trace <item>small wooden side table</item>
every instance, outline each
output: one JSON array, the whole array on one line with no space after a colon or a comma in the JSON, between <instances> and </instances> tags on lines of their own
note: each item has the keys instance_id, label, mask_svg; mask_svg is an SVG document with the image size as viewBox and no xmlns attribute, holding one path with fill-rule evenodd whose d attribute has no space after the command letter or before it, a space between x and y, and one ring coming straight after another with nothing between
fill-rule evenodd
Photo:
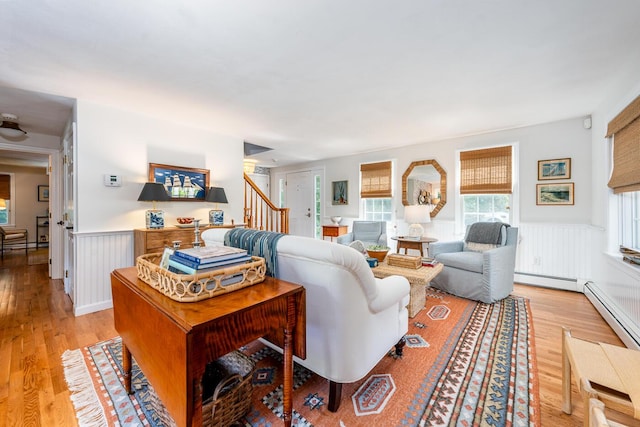
<instances>
[{"instance_id":1,"label":"small wooden side table","mask_svg":"<svg viewBox=\"0 0 640 427\"><path fill-rule=\"evenodd\" d=\"M400 253L400 249L404 249L404 253L407 254L407 251L410 249L418 250L420 252L420 256L424 258L423 249L423 244L427 243L427 255L428 253L428 247L429 243L436 242L439 240L437 239L423 236L419 239L412 239L401 236L395 236L390 239L397 241L396 253Z\"/></svg>"},{"instance_id":2,"label":"small wooden side table","mask_svg":"<svg viewBox=\"0 0 640 427\"><path fill-rule=\"evenodd\" d=\"M322 235L323 241L326 237L330 237L330 240L333 241L333 238L340 236L348 232L348 225L322 225Z\"/></svg>"},{"instance_id":3,"label":"small wooden side table","mask_svg":"<svg viewBox=\"0 0 640 427\"><path fill-rule=\"evenodd\" d=\"M424 308L426 300L426 286L443 270L443 263L438 263L432 267L424 266L418 269L390 266L385 261L372 269L375 277L380 278L384 278L393 275L399 275L407 278L410 284L410 301L408 307L409 317L413 318L418 312Z\"/></svg>"}]
</instances>

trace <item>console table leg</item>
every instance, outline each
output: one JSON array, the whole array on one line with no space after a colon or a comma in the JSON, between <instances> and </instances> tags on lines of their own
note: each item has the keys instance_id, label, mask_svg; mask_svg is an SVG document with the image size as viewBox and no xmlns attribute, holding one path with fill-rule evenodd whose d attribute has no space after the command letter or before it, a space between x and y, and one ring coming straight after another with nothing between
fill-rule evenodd
<instances>
[{"instance_id":1,"label":"console table leg","mask_svg":"<svg viewBox=\"0 0 640 427\"><path fill-rule=\"evenodd\" d=\"M293 383L293 331L295 327L296 311L295 297L287 297L287 310L286 321L287 325L284 331L284 346L283 353L284 357L283 412L284 426L290 427L292 422L292 413L293 405L292 401Z\"/></svg>"},{"instance_id":2,"label":"console table leg","mask_svg":"<svg viewBox=\"0 0 640 427\"><path fill-rule=\"evenodd\" d=\"M122 345L122 359L124 383L125 389L128 394L132 394L131 383L132 358L132 357L130 352L127 347L123 342Z\"/></svg>"}]
</instances>

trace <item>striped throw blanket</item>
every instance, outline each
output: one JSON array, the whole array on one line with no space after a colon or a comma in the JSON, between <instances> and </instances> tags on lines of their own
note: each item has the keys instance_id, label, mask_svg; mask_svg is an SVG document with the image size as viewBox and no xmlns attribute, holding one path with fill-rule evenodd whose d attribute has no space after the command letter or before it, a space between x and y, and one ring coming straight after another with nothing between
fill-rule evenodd
<instances>
[{"instance_id":1,"label":"striped throw blanket","mask_svg":"<svg viewBox=\"0 0 640 427\"><path fill-rule=\"evenodd\" d=\"M266 269L266 274L272 277L277 277L277 249L276 251L277 241L286 234L275 232L257 230L253 229L235 228L225 233L224 244L227 246L231 246L247 250L249 255L261 257L265 259Z\"/></svg>"}]
</instances>

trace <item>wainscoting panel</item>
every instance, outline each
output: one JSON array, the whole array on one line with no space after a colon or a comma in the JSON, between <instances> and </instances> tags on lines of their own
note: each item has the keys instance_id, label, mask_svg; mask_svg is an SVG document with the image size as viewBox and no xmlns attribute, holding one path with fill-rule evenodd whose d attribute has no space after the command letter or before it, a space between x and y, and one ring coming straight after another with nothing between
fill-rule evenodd
<instances>
[{"instance_id":1,"label":"wainscoting panel","mask_svg":"<svg viewBox=\"0 0 640 427\"><path fill-rule=\"evenodd\" d=\"M110 273L115 269L134 265L133 254L133 231L128 231L97 233L76 233L74 238L75 244L75 263L74 283L75 291L74 312L76 316L106 309L112 308Z\"/></svg>"},{"instance_id":2,"label":"wainscoting panel","mask_svg":"<svg viewBox=\"0 0 640 427\"><path fill-rule=\"evenodd\" d=\"M528 223L519 225L519 241L516 265L516 271L520 278L529 276L533 284L547 279L570 282L574 284L567 283L567 289L576 290L576 283L581 283L592 276L592 264L595 251L601 230L589 225L577 224ZM602 248L598 247L598 252L602 253Z\"/></svg>"}]
</instances>

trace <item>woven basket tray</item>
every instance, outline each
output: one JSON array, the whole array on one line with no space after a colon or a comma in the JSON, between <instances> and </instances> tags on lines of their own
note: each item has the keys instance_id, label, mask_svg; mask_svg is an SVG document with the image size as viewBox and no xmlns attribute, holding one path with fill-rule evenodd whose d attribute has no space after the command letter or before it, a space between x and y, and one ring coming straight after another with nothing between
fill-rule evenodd
<instances>
[{"instance_id":1,"label":"woven basket tray","mask_svg":"<svg viewBox=\"0 0 640 427\"><path fill-rule=\"evenodd\" d=\"M173 300L181 302L195 302L217 296L249 286L264 281L266 271L265 260L259 257L252 257L252 261L239 265L199 274L177 274L158 266L163 253L140 255L136 260L137 274L138 278ZM243 278L239 282L227 285L222 285L221 280L242 272Z\"/></svg>"},{"instance_id":2,"label":"woven basket tray","mask_svg":"<svg viewBox=\"0 0 640 427\"><path fill-rule=\"evenodd\" d=\"M417 269L422 267L422 261L420 256L407 255L401 254L390 254L387 258L387 264L392 266Z\"/></svg>"}]
</instances>

